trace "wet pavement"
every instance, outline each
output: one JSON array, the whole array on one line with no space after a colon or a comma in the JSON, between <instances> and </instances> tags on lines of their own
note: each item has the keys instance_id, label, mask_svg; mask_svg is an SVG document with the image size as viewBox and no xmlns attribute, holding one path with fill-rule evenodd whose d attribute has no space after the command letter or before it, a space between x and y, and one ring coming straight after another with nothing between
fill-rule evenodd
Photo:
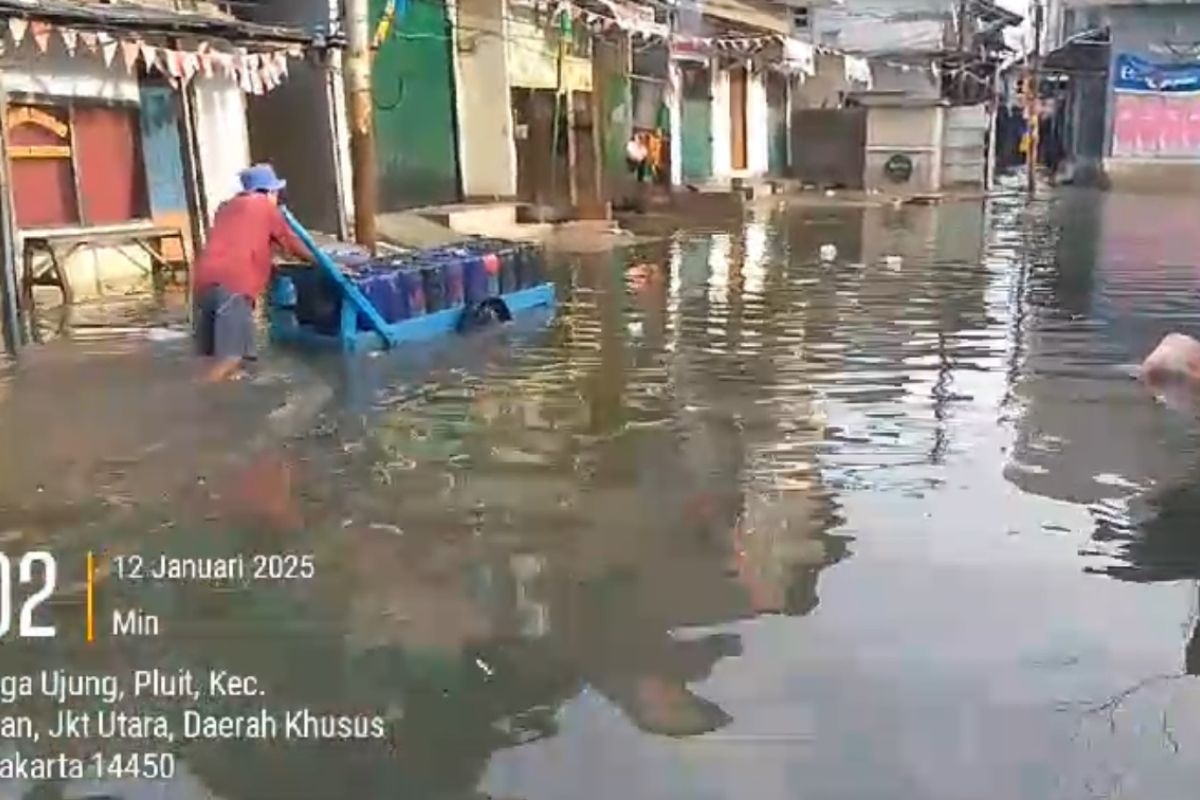
<instances>
[{"instance_id":1,"label":"wet pavement","mask_svg":"<svg viewBox=\"0 0 1200 800\"><path fill-rule=\"evenodd\" d=\"M0 529L6 551L50 545L73 592L54 607L64 629L81 625L83 552L314 552L319 568L313 581L228 588L169 586L138 590L136 601L165 620L157 640L5 644L0 669L14 674L48 663L84 670L212 665L261 675L273 705L385 712L392 732L385 743L319 746L210 741L177 747L186 774L154 797L286 798L420 798L1061 798L1189 796L1200 774L1200 642L1196 633L1200 554L1200 424L1188 402L1162 403L1131 378L1132 369L1167 331L1200 334L1197 202L1067 191L1030 207L1018 196L926 207L757 210L738 223L679 232L668 241L561 264L557 316L416 353L346 363L271 353L250 383L198 387L185 344L95 333L45 346L0 381ZM119 606L135 591L106 579L99 602ZM836 264L816 263L823 244L837 245ZM137 787L115 786L112 796L145 797Z\"/></svg>"}]
</instances>

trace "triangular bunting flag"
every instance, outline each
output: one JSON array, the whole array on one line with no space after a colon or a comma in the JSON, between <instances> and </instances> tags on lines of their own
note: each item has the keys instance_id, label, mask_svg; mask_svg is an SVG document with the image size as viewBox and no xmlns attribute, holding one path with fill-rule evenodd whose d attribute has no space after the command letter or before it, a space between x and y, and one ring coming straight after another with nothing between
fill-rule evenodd
<instances>
[{"instance_id":1,"label":"triangular bunting flag","mask_svg":"<svg viewBox=\"0 0 1200 800\"><path fill-rule=\"evenodd\" d=\"M49 24L41 21L35 21L30 23L30 27L33 37L38 49L41 53L45 53L48 49L52 27Z\"/></svg>"},{"instance_id":2,"label":"triangular bunting flag","mask_svg":"<svg viewBox=\"0 0 1200 800\"><path fill-rule=\"evenodd\" d=\"M239 86L242 91L249 94L253 92L253 86L251 76L254 71L249 68L248 57L240 55L235 58L235 69L239 77Z\"/></svg>"},{"instance_id":3,"label":"triangular bunting flag","mask_svg":"<svg viewBox=\"0 0 1200 800\"><path fill-rule=\"evenodd\" d=\"M201 69L199 54L187 52L182 54L182 61L183 75L185 82L191 80Z\"/></svg>"},{"instance_id":4,"label":"triangular bunting flag","mask_svg":"<svg viewBox=\"0 0 1200 800\"><path fill-rule=\"evenodd\" d=\"M29 26L28 20L16 17L10 17L8 21L9 29L14 45L19 46L23 41Z\"/></svg>"},{"instance_id":5,"label":"triangular bunting flag","mask_svg":"<svg viewBox=\"0 0 1200 800\"><path fill-rule=\"evenodd\" d=\"M98 32L97 37L106 67L111 67L119 46L118 42L105 32Z\"/></svg>"},{"instance_id":6,"label":"triangular bunting flag","mask_svg":"<svg viewBox=\"0 0 1200 800\"><path fill-rule=\"evenodd\" d=\"M60 27L59 32L68 55L74 56L78 41L78 31L73 28L67 27Z\"/></svg>"},{"instance_id":7,"label":"triangular bunting flag","mask_svg":"<svg viewBox=\"0 0 1200 800\"><path fill-rule=\"evenodd\" d=\"M90 31L80 31L79 36L80 40L88 51L95 54L97 47L97 33Z\"/></svg>"},{"instance_id":8,"label":"triangular bunting flag","mask_svg":"<svg viewBox=\"0 0 1200 800\"><path fill-rule=\"evenodd\" d=\"M141 43L140 48L141 55L147 69L148 70L159 68L158 58L159 48L145 43Z\"/></svg>"},{"instance_id":9,"label":"triangular bunting flag","mask_svg":"<svg viewBox=\"0 0 1200 800\"><path fill-rule=\"evenodd\" d=\"M122 54L125 67L127 71L132 72L136 64L140 51L140 43L135 40L121 40L119 43Z\"/></svg>"},{"instance_id":10,"label":"triangular bunting flag","mask_svg":"<svg viewBox=\"0 0 1200 800\"><path fill-rule=\"evenodd\" d=\"M183 75L182 59L182 55L179 51L163 49L163 57L166 73L172 78L179 78Z\"/></svg>"},{"instance_id":11,"label":"triangular bunting flag","mask_svg":"<svg viewBox=\"0 0 1200 800\"><path fill-rule=\"evenodd\" d=\"M284 52L278 53L278 62L280 75L286 79L289 75L288 53Z\"/></svg>"},{"instance_id":12,"label":"triangular bunting flag","mask_svg":"<svg viewBox=\"0 0 1200 800\"><path fill-rule=\"evenodd\" d=\"M231 54L219 52L212 52L210 59L214 66L219 68L221 76L227 78L236 80L234 65L234 60Z\"/></svg>"},{"instance_id":13,"label":"triangular bunting flag","mask_svg":"<svg viewBox=\"0 0 1200 800\"><path fill-rule=\"evenodd\" d=\"M210 79L214 76L215 56L206 50L201 50L197 55L199 66L199 72L206 78Z\"/></svg>"}]
</instances>

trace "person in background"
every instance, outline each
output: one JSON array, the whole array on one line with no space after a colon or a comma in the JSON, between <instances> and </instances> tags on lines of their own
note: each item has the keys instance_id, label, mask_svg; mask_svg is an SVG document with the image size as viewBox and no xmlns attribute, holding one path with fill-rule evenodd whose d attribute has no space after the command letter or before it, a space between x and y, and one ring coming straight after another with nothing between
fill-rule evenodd
<instances>
[{"instance_id":1,"label":"person in background","mask_svg":"<svg viewBox=\"0 0 1200 800\"><path fill-rule=\"evenodd\" d=\"M258 300L267 288L271 275L274 251L279 250L305 263L312 259L304 245L287 224L279 208L279 194L287 184L277 176L271 164L257 164L239 173L242 191L221 205L216 214L205 246L194 263L194 330L200 354L215 360L206 376L210 382L240 377L243 362L254 359L256 354L254 312Z\"/></svg>"}]
</instances>

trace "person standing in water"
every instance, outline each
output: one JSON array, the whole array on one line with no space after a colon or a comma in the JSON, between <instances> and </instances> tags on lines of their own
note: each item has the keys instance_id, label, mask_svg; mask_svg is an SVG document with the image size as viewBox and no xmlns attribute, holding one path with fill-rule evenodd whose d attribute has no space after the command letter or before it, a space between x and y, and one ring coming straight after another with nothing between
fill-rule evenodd
<instances>
[{"instance_id":1,"label":"person standing in water","mask_svg":"<svg viewBox=\"0 0 1200 800\"><path fill-rule=\"evenodd\" d=\"M286 222L279 208L279 194L286 186L270 164L256 164L239 173L242 191L221 205L216 214L205 246L194 264L195 315L194 330L200 354L215 360L206 377L211 382L239 376L242 364L256 356L254 309L270 281L274 251L279 250L306 263L312 260L308 251Z\"/></svg>"}]
</instances>

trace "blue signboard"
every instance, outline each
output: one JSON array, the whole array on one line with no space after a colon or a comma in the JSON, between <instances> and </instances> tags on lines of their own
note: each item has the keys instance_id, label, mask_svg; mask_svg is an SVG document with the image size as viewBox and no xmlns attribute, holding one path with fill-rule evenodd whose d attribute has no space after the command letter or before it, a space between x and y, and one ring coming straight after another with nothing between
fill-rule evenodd
<instances>
[{"instance_id":1,"label":"blue signboard","mask_svg":"<svg viewBox=\"0 0 1200 800\"><path fill-rule=\"evenodd\" d=\"M1200 92L1200 63L1180 63L1162 64L1154 63L1133 55L1121 53L1116 58L1113 82L1113 86L1116 91L1130 92L1179 93Z\"/></svg>"}]
</instances>

